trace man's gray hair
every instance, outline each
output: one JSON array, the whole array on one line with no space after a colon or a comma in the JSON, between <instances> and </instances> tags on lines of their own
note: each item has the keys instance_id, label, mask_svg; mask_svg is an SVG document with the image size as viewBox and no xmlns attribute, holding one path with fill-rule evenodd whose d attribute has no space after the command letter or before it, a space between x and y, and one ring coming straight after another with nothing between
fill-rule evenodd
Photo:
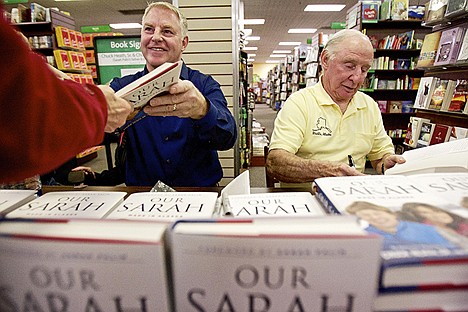
<instances>
[{"instance_id":1,"label":"man's gray hair","mask_svg":"<svg viewBox=\"0 0 468 312\"><path fill-rule=\"evenodd\" d=\"M332 60L336 55L344 46L342 43L345 41L356 40L362 40L366 41L371 45L372 45L369 39L366 35L359 31L354 29L343 29L336 33L329 39L324 48L323 52Z\"/></svg>"},{"instance_id":2,"label":"man's gray hair","mask_svg":"<svg viewBox=\"0 0 468 312\"><path fill-rule=\"evenodd\" d=\"M182 37L184 38L187 36L188 32L188 23L186 18L178 8L170 3L162 1L158 2L153 2L148 4L147 8L146 8L142 18L142 23L144 23L144 21L148 13L154 8L165 8L170 10L174 12L178 17L180 22L180 26L182 31Z\"/></svg>"}]
</instances>

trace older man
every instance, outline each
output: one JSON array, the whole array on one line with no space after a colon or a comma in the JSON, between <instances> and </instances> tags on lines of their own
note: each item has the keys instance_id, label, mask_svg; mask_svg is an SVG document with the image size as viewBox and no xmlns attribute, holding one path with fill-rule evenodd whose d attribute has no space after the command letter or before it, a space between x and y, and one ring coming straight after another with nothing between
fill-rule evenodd
<instances>
[{"instance_id":1,"label":"older man","mask_svg":"<svg viewBox=\"0 0 468 312\"><path fill-rule=\"evenodd\" d=\"M320 57L323 74L317 84L292 94L284 104L275 121L267 163L267 170L285 185L289 183L301 183L310 182L319 177L330 176L362 175L365 169L366 157L371 161L372 165L378 173L383 173L386 169L404 161L403 157L395 155L391 139L386 134L378 106L372 98L358 91L362 84L373 61L373 48L367 36L355 30L346 29L337 33L329 40ZM353 166L350 165L349 159L353 160Z\"/></svg>"}]
</instances>

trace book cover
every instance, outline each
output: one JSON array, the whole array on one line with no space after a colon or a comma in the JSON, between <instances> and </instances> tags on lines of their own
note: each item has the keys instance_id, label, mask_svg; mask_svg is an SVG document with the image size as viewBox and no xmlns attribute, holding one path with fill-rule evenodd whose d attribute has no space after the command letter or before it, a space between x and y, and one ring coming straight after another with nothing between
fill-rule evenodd
<instances>
[{"instance_id":1,"label":"book cover","mask_svg":"<svg viewBox=\"0 0 468 312\"><path fill-rule=\"evenodd\" d=\"M373 22L374 23L378 21L379 17L379 7L381 2L379 1L370 1L366 0L361 2L361 21L362 23L366 23Z\"/></svg>"},{"instance_id":2,"label":"book cover","mask_svg":"<svg viewBox=\"0 0 468 312\"><path fill-rule=\"evenodd\" d=\"M430 101L436 82L439 78L435 77L422 77L419 84L418 92L417 92L414 104L414 108L428 108Z\"/></svg>"},{"instance_id":3,"label":"book cover","mask_svg":"<svg viewBox=\"0 0 468 312\"><path fill-rule=\"evenodd\" d=\"M465 30L465 33L461 42L461 45L459 53L457 59L457 63L462 63L467 61L468 59L468 31Z\"/></svg>"},{"instance_id":4,"label":"book cover","mask_svg":"<svg viewBox=\"0 0 468 312\"><path fill-rule=\"evenodd\" d=\"M380 20L390 20L391 18L391 0L386 0L382 1L380 8L379 16Z\"/></svg>"},{"instance_id":5,"label":"book cover","mask_svg":"<svg viewBox=\"0 0 468 312\"><path fill-rule=\"evenodd\" d=\"M0 276L0 286L2 290L1 311L172 311L169 307L169 301L166 262L163 237L167 225L154 222L119 220L71 220L67 221L49 220L11 220L5 219L0 221L0 265L2 269Z\"/></svg>"},{"instance_id":6,"label":"book cover","mask_svg":"<svg viewBox=\"0 0 468 312\"><path fill-rule=\"evenodd\" d=\"M422 123L424 122L428 122L431 120L423 118L414 116L411 116L409 122L405 139L404 144L411 147L416 147L417 145L417 140L418 140L421 129Z\"/></svg>"},{"instance_id":7,"label":"book cover","mask_svg":"<svg viewBox=\"0 0 468 312\"><path fill-rule=\"evenodd\" d=\"M269 217L292 216L320 216L326 214L310 192L275 192L273 193L261 193L249 194L231 195L227 197L227 201L223 200L223 205L229 207L224 210L230 215L237 217Z\"/></svg>"},{"instance_id":8,"label":"book cover","mask_svg":"<svg viewBox=\"0 0 468 312\"><path fill-rule=\"evenodd\" d=\"M391 19L394 20L408 20L408 11L409 1L407 0L392 0L391 3Z\"/></svg>"},{"instance_id":9,"label":"book cover","mask_svg":"<svg viewBox=\"0 0 468 312\"><path fill-rule=\"evenodd\" d=\"M468 1L466 0L449 0L447 4L447 7L445 13L445 17L450 18L452 18L461 15L466 14L468 10Z\"/></svg>"},{"instance_id":10,"label":"book cover","mask_svg":"<svg viewBox=\"0 0 468 312\"><path fill-rule=\"evenodd\" d=\"M389 109L388 113L402 113L402 109L403 103L402 101L389 101Z\"/></svg>"},{"instance_id":11,"label":"book cover","mask_svg":"<svg viewBox=\"0 0 468 312\"><path fill-rule=\"evenodd\" d=\"M58 47L65 48L71 48L72 46L69 29L65 27L61 26L56 26L55 28L55 32L57 44Z\"/></svg>"},{"instance_id":12,"label":"book cover","mask_svg":"<svg viewBox=\"0 0 468 312\"><path fill-rule=\"evenodd\" d=\"M449 140L449 141L453 141L461 139L468 138L468 128L453 126L451 130L451 134Z\"/></svg>"},{"instance_id":13,"label":"book cover","mask_svg":"<svg viewBox=\"0 0 468 312\"><path fill-rule=\"evenodd\" d=\"M102 218L119 204L123 201L126 192L120 192L114 191L110 192L90 191L82 191L78 192L74 191L59 191L46 193L36 199L31 201L24 205L19 207L6 215L6 218L24 218L47 219L71 219L76 218L97 219Z\"/></svg>"},{"instance_id":14,"label":"book cover","mask_svg":"<svg viewBox=\"0 0 468 312\"><path fill-rule=\"evenodd\" d=\"M434 66L444 65L454 63L456 62L462 41L465 30L466 29L461 26L443 30L440 39Z\"/></svg>"},{"instance_id":15,"label":"book cover","mask_svg":"<svg viewBox=\"0 0 468 312\"><path fill-rule=\"evenodd\" d=\"M387 101L385 100L378 100L376 101L380 111L382 112L380 113L386 113L387 111Z\"/></svg>"},{"instance_id":16,"label":"book cover","mask_svg":"<svg viewBox=\"0 0 468 312\"><path fill-rule=\"evenodd\" d=\"M216 208L218 193L214 192L139 192L128 195L128 198L109 214L105 217L108 219L152 220L158 220L171 221L188 218L194 219L205 218L210 218L214 215Z\"/></svg>"},{"instance_id":17,"label":"book cover","mask_svg":"<svg viewBox=\"0 0 468 312\"><path fill-rule=\"evenodd\" d=\"M421 68L430 67L434 65L435 60L439 45L440 39L442 32L443 31L439 30L425 35L416 67Z\"/></svg>"},{"instance_id":18,"label":"book cover","mask_svg":"<svg viewBox=\"0 0 468 312\"><path fill-rule=\"evenodd\" d=\"M433 24L439 22L444 18L446 9L447 7L448 0L430 0L426 18L425 20L427 24Z\"/></svg>"},{"instance_id":19,"label":"book cover","mask_svg":"<svg viewBox=\"0 0 468 312\"><path fill-rule=\"evenodd\" d=\"M398 34L398 49L411 49L412 47L413 42L414 30L413 30Z\"/></svg>"},{"instance_id":20,"label":"book cover","mask_svg":"<svg viewBox=\"0 0 468 312\"><path fill-rule=\"evenodd\" d=\"M443 99L442 104L440 108L441 111L448 111L449 106L453 97L453 95L455 90L456 82L458 81L454 80L448 80L446 91Z\"/></svg>"},{"instance_id":21,"label":"book cover","mask_svg":"<svg viewBox=\"0 0 468 312\"><path fill-rule=\"evenodd\" d=\"M36 190L27 190L5 189L0 189L0 215L5 214L26 203L36 198Z\"/></svg>"},{"instance_id":22,"label":"book cover","mask_svg":"<svg viewBox=\"0 0 468 312\"><path fill-rule=\"evenodd\" d=\"M37 3L32 2L31 4L30 2L31 18L31 22L46 22L47 20L47 8Z\"/></svg>"},{"instance_id":23,"label":"book cover","mask_svg":"<svg viewBox=\"0 0 468 312\"><path fill-rule=\"evenodd\" d=\"M372 302L376 291L377 275L379 267L379 252L381 240L378 236L365 235L356 223L355 218L326 216L327 217L231 219L223 219L193 222L177 222L170 231L175 305L176 311L307 311L372 311Z\"/></svg>"},{"instance_id":24,"label":"book cover","mask_svg":"<svg viewBox=\"0 0 468 312\"><path fill-rule=\"evenodd\" d=\"M422 122L416 147L419 148L428 146L433 132L434 130L435 124L430 122Z\"/></svg>"},{"instance_id":25,"label":"book cover","mask_svg":"<svg viewBox=\"0 0 468 312\"><path fill-rule=\"evenodd\" d=\"M317 198L328 211L334 213L355 215L361 220L363 228L370 233L381 235L385 241L381 251L382 267L380 287L413 286L423 285L436 287L445 284L468 284L468 275L459 273L465 271L468 260L468 214L468 210L454 204L427 186L433 180L429 177L423 181L412 176L394 175L368 175L364 176L319 178L314 181ZM459 176L452 176L452 186L457 185L467 189L466 182L456 182ZM465 215L461 215L459 211L465 211Z\"/></svg>"},{"instance_id":26,"label":"book cover","mask_svg":"<svg viewBox=\"0 0 468 312\"><path fill-rule=\"evenodd\" d=\"M446 94L448 90L449 86L449 79L437 79L434 85L434 89L430 97L428 109L438 110L441 110L443 102L446 97Z\"/></svg>"},{"instance_id":27,"label":"book cover","mask_svg":"<svg viewBox=\"0 0 468 312\"><path fill-rule=\"evenodd\" d=\"M182 60L175 63L166 63L162 65L116 92L116 96L123 98L132 104L136 108L146 105L150 99L164 92L168 91L170 86L178 81L182 65Z\"/></svg>"},{"instance_id":28,"label":"book cover","mask_svg":"<svg viewBox=\"0 0 468 312\"><path fill-rule=\"evenodd\" d=\"M465 138L428 146L423 148L411 149L406 151L401 155L405 158L406 162L402 164L397 164L393 167L386 170L385 175L399 174L410 175L424 173L451 172L468 172L468 139Z\"/></svg>"},{"instance_id":29,"label":"book cover","mask_svg":"<svg viewBox=\"0 0 468 312\"><path fill-rule=\"evenodd\" d=\"M441 143L446 142L449 140L451 133L451 126L446 125L442 124L435 124L434 128L433 133L430 140L429 145L432 145Z\"/></svg>"},{"instance_id":30,"label":"book cover","mask_svg":"<svg viewBox=\"0 0 468 312\"><path fill-rule=\"evenodd\" d=\"M467 106L468 92L468 80L459 79L455 82L454 91L452 97L450 100L450 104L448 106L448 111L453 112L461 112L468 113L467 111L468 105Z\"/></svg>"}]
</instances>

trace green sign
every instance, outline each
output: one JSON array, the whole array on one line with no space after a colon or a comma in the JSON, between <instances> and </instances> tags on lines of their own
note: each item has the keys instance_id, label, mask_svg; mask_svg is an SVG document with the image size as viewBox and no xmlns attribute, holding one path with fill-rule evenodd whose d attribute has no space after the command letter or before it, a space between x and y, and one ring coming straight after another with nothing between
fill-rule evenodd
<instances>
[{"instance_id":1,"label":"green sign","mask_svg":"<svg viewBox=\"0 0 468 312\"><path fill-rule=\"evenodd\" d=\"M346 23L344 22L332 22L331 25L331 29L345 29L346 27Z\"/></svg>"},{"instance_id":2,"label":"green sign","mask_svg":"<svg viewBox=\"0 0 468 312\"><path fill-rule=\"evenodd\" d=\"M26 3L29 1L27 0L3 0L3 3L6 4L11 4Z\"/></svg>"},{"instance_id":3,"label":"green sign","mask_svg":"<svg viewBox=\"0 0 468 312\"><path fill-rule=\"evenodd\" d=\"M140 49L140 36L110 36L108 37L95 37L94 42L95 54L98 76L100 84L106 84L115 77L120 77L134 73L143 69L146 63L146 62Z\"/></svg>"},{"instance_id":4,"label":"green sign","mask_svg":"<svg viewBox=\"0 0 468 312\"><path fill-rule=\"evenodd\" d=\"M111 30L110 26L108 25L96 25L94 26L82 26L81 28L81 32L84 33L95 33L106 32L110 32Z\"/></svg>"}]
</instances>

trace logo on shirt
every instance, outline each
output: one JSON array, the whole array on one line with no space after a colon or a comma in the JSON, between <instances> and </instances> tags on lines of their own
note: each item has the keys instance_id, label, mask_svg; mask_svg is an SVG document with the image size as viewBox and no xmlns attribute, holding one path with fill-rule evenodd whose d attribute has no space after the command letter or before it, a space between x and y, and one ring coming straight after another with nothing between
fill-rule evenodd
<instances>
[{"instance_id":1,"label":"logo on shirt","mask_svg":"<svg viewBox=\"0 0 468 312\"><path fill-rule=\"evenodd\" d=\"M323 136L332 136L332 132L330 128L327 126L327 122L325 118L321 117L319 117L316 122L316 128L313 128L312 131L312 135Z\"/></svg>"}]
</instances>

